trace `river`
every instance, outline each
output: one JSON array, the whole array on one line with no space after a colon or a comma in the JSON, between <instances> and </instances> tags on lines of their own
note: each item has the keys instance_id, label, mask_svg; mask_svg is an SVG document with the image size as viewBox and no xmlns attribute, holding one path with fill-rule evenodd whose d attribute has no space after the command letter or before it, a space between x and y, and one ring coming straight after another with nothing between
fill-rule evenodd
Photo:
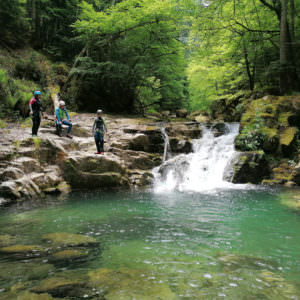
<instances>
[{"instance_id":1,"label":"river","mask_svg":"<svg viewBox=\"0 0 300 300\"><path fill-rule=\"evenodd\" d=\"M73 299L138 299L231 299L300 299L300 214L294 209L286 205L294 196L300 194L298 190L271 188L247 185L234 185L224 181L222 175L230 158L234 153L233 142L237 127L233 126L225 137L216 137L208 130L200 141L195 141L196 151L181 158L174 158L166 162L165 172L156 170L156 184L149 190L81 192L71 194L66 198L50 198L44 200L21 203L1 211L0 226L0 265L0 299L50 299L54 298ZM182 173L176 171L181 168Z\"/></svg>"}]
</instances>

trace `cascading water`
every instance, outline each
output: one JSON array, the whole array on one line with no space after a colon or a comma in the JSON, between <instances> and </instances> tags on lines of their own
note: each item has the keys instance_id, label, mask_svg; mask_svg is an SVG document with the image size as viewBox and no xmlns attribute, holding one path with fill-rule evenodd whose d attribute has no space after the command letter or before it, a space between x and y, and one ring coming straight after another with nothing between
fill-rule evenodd
<instances>
[{"instance_id":1,"label":"cascading water","mask_svg":"<svg viewBox=\"0 0 300 300\"><path fill-rule=\"evenodd\" d=\"M155 191L159 192L176 190L183 191L204 191L233 186L233 184L226 182L223 178L226 167L235 153L234 144L235 137L238 135L239 129L239 123L233 123L231 124L225 124L225 133L220 136L215 136L215 132L210 128L203 126L202 131L203 131L202 138L197 140L194 140L193 145L194 152L186 155L184 154L177 156L167 161L155 171Z\"/></svg>"},{"instance_id":2,"label":"cascading water","mask_svg":"<svg viewBox=\"0 0 300 300\"><path fill-rule=\"evenodd\" d=\"M163 163L167 160L170 155L169 152L170 148L169 139L168 133L167 135L165 127L161 127L161 131L163 135L165 144L164 146Z\"/></svg>"}]
</instances>

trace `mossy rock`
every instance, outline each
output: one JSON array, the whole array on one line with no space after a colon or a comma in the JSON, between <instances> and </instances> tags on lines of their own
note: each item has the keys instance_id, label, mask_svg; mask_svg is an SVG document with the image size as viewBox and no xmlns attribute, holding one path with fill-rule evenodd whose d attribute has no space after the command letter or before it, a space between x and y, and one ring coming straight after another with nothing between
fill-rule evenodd
<instances>
[{"instance_id":1,"label":"mossy rock","mask_svg":"<svg viewBox=\"0 0 300 300\"><path fill-rule=\"evenodd\" d=\"M0 280L6 281L12 279L15 281L16 279L25 280L40 280L48 277L51 272L56 271L53 265L47 263L43 263L37 258L37 262L31 262L13 261L9 261L1 263L0 276Z\"/></svg>"},{"instance_id":2,"label":"mossy rock","mask_svg":"<svg viewBox=\"0 0 300 300\"><path fill-rule=\"evenodd\" d=\"M0 235L0 247L3 247L10 246L16 242L16 238L10 235Z\"/></svg>"},{"instance_id":3,"label":"mossy rock","mask_svg":"<svg viewBox=\"0 0 300 300\"><path fill-rule=\"evenodd\" d=\"M0 253L5 254L14 254L18 255L35 254L35 255L40 254L44 254L47 252L46 249L40 246L32 245L14 245L12 246L4 247L0 248Z\"/></svg>"},{"instance_id":4,"label":"mossy rock","mask_svg":"<svg viewBox=\"0 0 300 300\"><path fill-rule=\"evenodd\" d=\"M57 232L59 233L53 233L47 234L42 236L43 239L48 241L55 245L56 246L87 246L99 244L95 238L78 234L67 233L61 232Z\"/></svg>"},{"instance_id":5,"label":"mossy rock","mask_svg":"<svg viewBox=\"0 0 300 300\"><path fill-rule=\"evenodd\" d=\"M296 189L297 190L292 190L288 192L284 192L280 194L280 203L285 206L295 211L300 213L300 190Z\"/></svg>"},{"instance_id":6,"label":"mossy rock","mask_svg":"<svg viewBox=\"0 0 300 300\"><path fill-rule=\"evenodd\" d=\"M27 291L19 293L17 292L12 292L2 295L1 299L4 300L13 300L11 299L20 300L48 300L57 299L55 298L54 298L50 295L45 293L41 294L38 294Z\"/></svg>"},{"instance_id":7,"label":"mossy rock","mask_svg":"<svg viewBox=\"0 0 300 300\"><path fill-rule=\"evenodd\" d=\"M31 289L31 291L40 294L47 293L55 297L76 297L80 296L80 290L86 286L86 283L80 279L71 279L73 278L68 279L63 277L52 277L54 278L49 278L42 281L41 281L39 285Z\"/></svg>"},{"instance_id":8,"label":"mossy rock","mask_svg":"<svg viewBox=\"0 0 300 300\"><path fill-rule=\"evenodd\" d=\"M297 128L293 127L291 127L284 129L280 134L280 144L285 146L289 146L293 141L295 138L297 132Z\"/></svg>"},{"instance_id":9,"label":"mossy rock","mask_svg":"<svg viewBox=\"0 0 300 300\"><path fill-rule=\"evenodd\" d=\"M167 278L162 277L160 278L166 280L158 280L157 275L154 280L152 273L146 270L134 270L123 268L118 270L100 269L88 272L90 286L97 289L101 288L106 300L124 300L137 299L142 300L163 299L174 300L179 298L174 294L167 283Z\"/></svg>"},{"instance_id":10,"label":"mossy rock","mask_svg":"<svg viewBox=\"0 0 300 300\"><path fill-rule=\"evenodd\" d=\"M85 258L88 256L89 252L86 250L68 249L69 250L65 250L58 252L57 252L52 255L54 260L75 260Z\"/></svg>"},{"instance_id":11,"label":"mossy rock","mask_svg":"<svg viewBox=\"0 0 300 300\"><path fill-rule=\"evenodd\" d=\"M268 179L270 175L271 171L268 163L263 152L257 151L253 151L251 152L240 152L236 154L236 155L228 165L225 171L224 179L231 182L236 183L250 183L257 184L261 183L263 179Z\"/></svg>"}]
</instances>

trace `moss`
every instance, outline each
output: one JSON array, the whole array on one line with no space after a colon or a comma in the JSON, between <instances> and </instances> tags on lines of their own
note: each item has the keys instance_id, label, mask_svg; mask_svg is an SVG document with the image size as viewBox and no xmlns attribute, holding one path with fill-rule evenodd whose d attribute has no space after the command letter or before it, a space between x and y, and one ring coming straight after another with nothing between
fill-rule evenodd
<instances>
[{"instance_id":1,"label":"moss","mask_svg":"<svg viewBox=\"0 0 300 300\"><path fill-rule=\"evenodd\" d=\"M282 145L289 146L292 142L294 139L297 132L297 128L293 127L288 127L290 128L286 128L282 133L281 131L280 138L280 144Z\"/></svg>"},{"instance_id":2,"label":"moss","mask_svg":"<svg viewBox=\"0 0 300 300\"><path fill-rule=\"evenodd\" d=\"M67 233L62 232L60 233L55 233L47 234L42 237L45 240L47 240L56 245L65 246L73 246L90 245L97 244L97 240L92 237L77 234Z\"/></svg>"},{"instance_id":3,"label":"moss","mask_svg":"<svg viewBox=\"0 0 300 300\"><path fill-rule=\"evenodd\" d=\"M32 120L29 116L29 118L26 118L22 123L21 121L20 127L23 128L31 128L32 126Z\"/></svg>"},{"instance_id":4,"label":"moss","mask_svg":"<svg viewBox=\"0 0 300 300\"><path fill-rule=\"evenodd\" d=\"M0 120L0 129L6 128L7 125L5 121L4 120Z\"/></svg>"},{"instance_id":5,"label":"moss","mask_svg":"<svg viewBox=\"0 0 300 300\"><path fill-rule=\"evenodd\" d=\"M178 298L171 290L167 283L167 278L164 278L163 275L159 276L159 275L154 278L152 272L147 270L135 270L123 268L116 270L103 269L105 268L88 272L90 284L93 288L102 288L104 291L105 299L117 300L118 299L137 299L141 300L162 299L174 300Z\"/></svg>"},{"instance_id":6,"label":"moss","mask_svg":"<svg viewBox=\"0 0 300 300\"><path fill-rule=\"evenodd\" d=\"M54 258L60 260L71 260L85 257L88 255L88 251L86 250L76 250L68 249L70 250L66 250L55 253L53 255Z\"/></svg>"},{"instance_id":7,"label":"moss","mask_svg":"<svg viewBox=\"0 0 300 300\"><path fill-rule=\"evenodd\" d=\"M31 253L37 253L37 252L41 253L46 252L45 248L41 247L42 246L28 245L16 245L12 246L4 247L0 248L0 253L9 254L14 254Z\"/></svg>"},{"instance_id":8,"label":"moss","mask_svg":"<svg viewBox=\"0 0 300 300\"><path fill-rule=\"evenodd\" d=\"M300 212L300 191L298 190L292 190L290 191L281 193L280 198L280 203L283 205L288 207L289 208L298 212Z\"/></svg>"},{"instance_id":9,"label":"moss","mask_svg":"<svg viewBox=\"0 0 300 300\"><path fill-rule=\"evenodd\" d=\"M84 287L86 284L82 281L78 279L69 279L61 277L52 277L54 278L49 278L44 280L36 287L32 288L32 291L38 293L48 293L54 296L63 297L67 296L69 293L73 294L74 292L76 296L76 289L79 288Z\"/></svg>"},{"instance_id":10,"label":"moss","mask_svg":"<svg viewBox=\"0 0 300 300\"><path fill-rule=\"evenodd\" d=\"M289 125L289 120L288 122L289 117L293 115L293 113L291 112L283 112L282 114L281 112L278 118L278 121L280 125L284 127L288 127Z\"/></svg>"}]
</instances>

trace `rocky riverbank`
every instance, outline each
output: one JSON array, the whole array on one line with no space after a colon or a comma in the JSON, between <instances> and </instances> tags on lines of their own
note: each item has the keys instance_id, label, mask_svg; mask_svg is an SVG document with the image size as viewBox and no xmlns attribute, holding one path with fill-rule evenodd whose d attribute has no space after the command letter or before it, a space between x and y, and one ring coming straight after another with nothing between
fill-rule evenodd
<instances>
[{"instance_id":1,"label":"rocky riverbank","mask_svg":"<svg viewBox=\"0 0 300 300\"><path fill-rule=\"evenodd\" d=\"M153 176L151 170L162 163L162 158L164 150L164 136L161 130L162 124L156 123L151 119L145 118L141 119L126 117L106 116L109 131L106 137L105 150L105 155L95 155L95 145L91 130L94 118L93 114L79 114L72 117L73 123L73 140L64 137L60 138L55 133L54 121L44 120L41 126L38 138L31 138L31 130L30 125L8 123L0 132L1 147L0 152L0 197L2 205L8 204L27 199L49 195L61 195L77 189L122 188L130 188L140 186L146 186L152 183ZM169 122L166 129L170 137L170 143L171 151L175 153L188 153L192 151L191 139L201 137L201 129L197 122Z\"/></svg>"}]
</instances>

